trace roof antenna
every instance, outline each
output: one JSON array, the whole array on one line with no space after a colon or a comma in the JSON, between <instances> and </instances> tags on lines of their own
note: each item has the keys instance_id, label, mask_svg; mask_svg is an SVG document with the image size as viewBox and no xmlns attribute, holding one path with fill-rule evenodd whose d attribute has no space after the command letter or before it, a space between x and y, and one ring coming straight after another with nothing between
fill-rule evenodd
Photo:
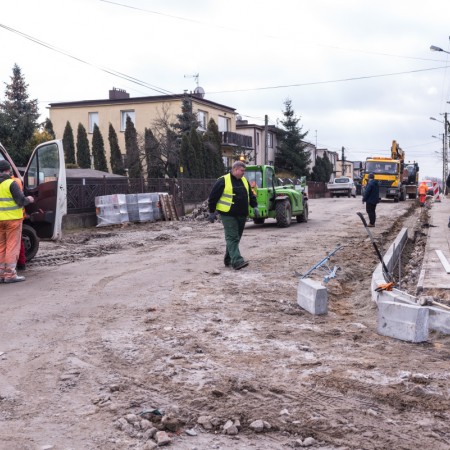
<instances>
[{"instance_id":1,"label":"roof antenna","mask_svg":"<svg viewBox=\"0 0 450 450\"><path fill-rule=\"evenodd\" d=\"M189 75L184 75L184 78L194 78L196 82L197 88L199 85L199 73L195 73L197 74Z\"/></svg>"}]
</instances>

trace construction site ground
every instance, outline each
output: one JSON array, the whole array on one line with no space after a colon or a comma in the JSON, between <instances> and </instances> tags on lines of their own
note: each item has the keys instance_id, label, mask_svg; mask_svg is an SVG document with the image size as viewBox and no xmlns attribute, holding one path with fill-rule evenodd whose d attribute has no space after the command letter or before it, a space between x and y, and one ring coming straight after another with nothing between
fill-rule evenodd
<instances>
[{"instance_id":1,"label":"construction site ground","mask_svg":"<svg viewBox=\"0 0 450 450\"><path fill-rule=\"evenodd\" d=\"M222 225L202 221L158 222L69 231L59 243L42 243L40 252L25 272L26 282L0 286L0 448L7 450L82 449L151 449L157 445L155 431L165 430L173 449L280 449L302 447L329 449L450 449L449 336L432 332L427 343L412 344L376 334L377 307L371 300L371 274L379 260L356 212L365 210L360 197L310 200L309 223L294 223L285 230L270 221L262 226L248 222L240 249L251 265L237 272L223 266L224 242ZM409 247L410 259L419 259L428 229L422 225L426 212L409 200L398 203L385 201L377 206L378 224L371 230L381 250L386 250L403 226L414 229ZM328 284L329 314L314 317L297 306L298 273L304 273L338 245L343 245L329 263L341 268ZM311 274L319 280L325 273ZM421 249L414 250L416 239Z\"/></svg>"}]
</instances>

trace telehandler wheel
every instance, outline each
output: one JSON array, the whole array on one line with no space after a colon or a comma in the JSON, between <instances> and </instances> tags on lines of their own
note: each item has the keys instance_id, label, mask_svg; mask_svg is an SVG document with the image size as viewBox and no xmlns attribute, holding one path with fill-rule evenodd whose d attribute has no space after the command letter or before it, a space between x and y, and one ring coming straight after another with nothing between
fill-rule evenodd
<instances>
[{"instance_id":1,"label":"telehandler wheel","mask_svg":"<svg viewBox=\"0 0 450 450\"><path fill-rule=\"evenodd\" d=\"M39 239L37 235L35 230L30 226L26 224L23 224L22 233L22 238L24 242L26 261L29 262L36 254L39 248Z\"/></svg>"},{"instance_id":2,"label":"telehandler wheel","mask_svg":"<svg viewBox=\"0 0 450 450\"><path fill-rule=\"evenodd\" d=\"M289 201L290 200L282 200L284 201L277 202L276 205L276 219L278 227L289 227L291 223L292 217L292 212L291 205Z\"/></svg>"},{"instance_id":3,"label":"telehandler wheel","mask_svg":"<svg viewBox=\"0 0 450 450\"><path fill-rule=\"evenodd\" d=\"M254 224L264 224L265 220L265 218L254 218L253 220Z\"/></svg>"},{"instance_id":4,"label":"telehandler wheel","mask_svg":"<svg viewBox=\"0 0 450 450\"><path fill-rule=\"evenodd\" d=\"M302 214L296 216L297 222L300 223L307 222L308 220L308 204L306 201L304 204L304 210Z\"/></svg>"}]
</instances>

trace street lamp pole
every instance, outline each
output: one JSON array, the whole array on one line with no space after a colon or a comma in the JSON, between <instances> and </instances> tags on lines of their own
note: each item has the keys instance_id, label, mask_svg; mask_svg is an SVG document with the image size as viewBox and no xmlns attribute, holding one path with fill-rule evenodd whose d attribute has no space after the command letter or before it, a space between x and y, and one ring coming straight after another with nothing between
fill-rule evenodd
<instances>
[{"instance_id":1,"label":"street lamp pole","mask_svg":"<svg viewBox=\"0 0 450 450\"><path fill-rule=\"evenodd\" d=\"M443 162L442 183L442 190L444 194L447 194L447 190L446 181L448 174L448 126L449 124L447 118L447 111L444 115L444 122L440 121L433 117L430 117L430 121L431 120L437 121L444 124L444 134L442 134L443 152Z\"/></svg>"}]
</instances>

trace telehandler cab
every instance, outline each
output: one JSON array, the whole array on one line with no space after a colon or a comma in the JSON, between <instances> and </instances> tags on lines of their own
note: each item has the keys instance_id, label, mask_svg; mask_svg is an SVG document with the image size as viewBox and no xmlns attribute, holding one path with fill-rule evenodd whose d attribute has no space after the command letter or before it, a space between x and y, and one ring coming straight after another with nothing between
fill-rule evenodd
<instances>
[{"instance_id":1,"label":"telehandler cab","mask_svg":"<svg viewBox=\"0 0 450 450\"><path fill-rule=\"evenodd\" d=\"M292 184L280 186L278 183L273 166L261 165L250 165L246 166L245 177L248 181L257 199L259 213L259 217L254 217L254 213L252 208L250 208L250 216L253 220L255 224L263 224L267 218L271 218L276 219L278 227L289 227L294 215L298 222L308 222L308 209L307 194L305 190L306 183L303 177L302 184L295 186Z\"/></svg>"}]
</instances>

